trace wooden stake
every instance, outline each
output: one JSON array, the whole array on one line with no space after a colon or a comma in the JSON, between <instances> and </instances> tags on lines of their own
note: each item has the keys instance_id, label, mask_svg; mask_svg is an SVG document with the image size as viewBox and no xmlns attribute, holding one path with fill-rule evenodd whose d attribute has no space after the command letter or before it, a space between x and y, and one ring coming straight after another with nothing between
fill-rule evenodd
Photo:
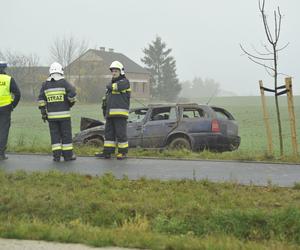
<instances>
[{"instance_id":1,"label":"wooden stake","mask_svg":"<svg viewBox=\"0 0 300 250\"><path fill-rule=\"evenodd\" d=\"M292 79L290 76L289 78L285 78L285 82L287 93L288 108L290 121L291 135L292 145L293 149L293 153L294 155L298 155L298 148L296 130L296 122L294 108L293 96L292 83Z\"/></svg>"},{"instance_id":2,"label":"wooden stake","mask_svg":"<svg viewBox=\"0 0 300 250\"><path fill-rule=\"evenodd\" d=\"M268 144L268 152L271 156L273 153L272 134L271 127L269 121L269 116L267 111L266 102L263 86L263 82L260 80L259 82L261 97L263 113L265 126L266 128Z\"/></svg>"}]
</instances>

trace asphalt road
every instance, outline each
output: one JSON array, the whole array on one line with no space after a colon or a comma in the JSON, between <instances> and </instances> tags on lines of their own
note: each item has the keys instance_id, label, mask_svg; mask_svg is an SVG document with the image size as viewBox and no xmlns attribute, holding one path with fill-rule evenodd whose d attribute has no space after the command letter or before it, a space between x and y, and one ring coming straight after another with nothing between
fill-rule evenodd
<instances>
[{"instance_id":1,"label":"asphalt road","mask_svg":"<svg viewBox=\"0 0 300 250\"><path fill-rule=\"evenodd\" d=\"M143 177L150 179L170 180L189 179L197 179L195 180L207 179L215 182L234 181L243 184L252 184L261 186L268 185L270 182L275 185L286 187L293 186L295 182L300 182L300 165L286 164L274 164L227 161L177 160L143 159L128 159L121 161L115 159L109 160L98 159L91 157L79 157L75 162L66 162L54 163L51 156L41 155L19 155L11 154L8 160L0 162L0 170L11 172L18 170L24 170L29 172L36 171L41 171L58 170L64 172L70 172L82 174L87 174L95 176L100 176L106 173L111 173L118 178L122 178L125 175L132 179L137 179Z\"/></svg>"},{"instance_id":2,"label":"asphalt road","mask_svg":"<svg viewBox=\"0 0 300 250\"><path fill-rule=\"evenodd\" d=\"M86 246L81 244L61 243L52 242L40 241L25 240L5 239L1 239L0 237L0 250L136 250L138 249L133 249L113 247L97 248Z\"/></svg>"}]
</instances>

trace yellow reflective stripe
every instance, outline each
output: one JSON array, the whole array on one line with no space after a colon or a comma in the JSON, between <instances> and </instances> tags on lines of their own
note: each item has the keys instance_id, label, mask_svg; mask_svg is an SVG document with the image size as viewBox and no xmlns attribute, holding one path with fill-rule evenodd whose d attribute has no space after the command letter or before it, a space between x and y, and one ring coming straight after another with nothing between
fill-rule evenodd
<instances>
[{"instance_id":1,"label":"yellow reflective stripe","mask_svg":"<svg viewBox=\"0 0 300 250\"><path fill-rule=\"evenodd\" d=\"M57 95L61 95L62 94L63 95L67 93L64 91L52 91L50 92L46 92L45 94L46 96Z\"/></svg>"},{"instance_id":2,"label":"yellow reflective stripe","mask_svg":"<svg viewBox=\"0 0 300 250\"><path fill-rule=\"evenodd\" d=\"M65 88L51 88L47 89L44 91L45 93L49 92L62 91L66 91Z\"/></svg>"},{"instance_id":3,"label":"yellow reflective stripe","mask_svg":"<svg viewBox=\"0 0 300 250\"><path fill-rule=\"evenodd\" d=\"M69 115L61 115L51 116L53 115L49 116L48 114L48 118L51 119L63 118L67 118L71 117L70 113Z\"/></svg>"},{"instance_id":4,"label":"yellow reflective stripe","mask_svg":"<svg viewBox=\"0 0 300 250\"><path fill-rule=\"evenodd\" d=\"M112 89L113 91L117 91L118 88L117 83L113 83L112 85Z\"/></svg>"},{"instance_id":5,"label":"yellow reflective stripe","mask_svg":"<svg viewBox=\"0 0 300 250\"><path fill-rule=\"evenodd\" d=\"M123 142L125 143L118 143L118 148L128 148L129 146L128 142Z\"/></svg>"},{"instance_id":6,"label":"yellow reflective stripe","mask_svg":"<svg viewBox=\"0 0 300 250\"><path fill-rule=\"evenodd\" d=\"M116 142L114 141L105 141L104 143L104 147L114 147L112 148L116 147Z\"/></svg>"},{"instance_id":7,"label":"yellow reflective stripe","mask_svg":"<svg viewBox=\"0 0 300 250\"><path fill-rule=\"evenodd\" d=\"M62 118L67 118L71 117L70 111L62 111L58 112L48 112L48 117L49 119Z\"/></svg>"},{"instance_id":8,"label":"yellow reflective stripe","mask_svg":"<svg viewBox=\"0 0 300 250\"><path fill-rule=\"evenodd\" d=\"M110 110L109 115L122 115L127 116L130 114L127 112L123 112L115 111L111 111Z\"/></svg>"},{"instance_id":9,"label":"yellow reflective stripe","mask_svg":"<svg viewBox=\"0 0 300 250\"><path fill-rule=\"evenodd\" d=\"M52 151L59 150L63 149L62 148L61 144L52 144Z\"/></svg>"},{"instance_id":10,"label":"yellow reflective stripe","mask_svg":"<svg viewBox=\"0 0 300 250\"><path fill-rule=\"evenodd\" d=\"M39 100L39 102L38 100L39 106L45 106L46 104L47 103L43 100Z\"/></svg>"},{"instance_id":11,"label":"yellow reflective stripe","mask_svg":"<svg viewBox=\"0 0 300 250\"><path fill-rule=\"evenodd\" d=\"M73 149L73 145L71 144L63 144L62 146L62 150L65 150L63 151L68 150L72 150Z\"/></svg>"},{"instance_id":12,"label":"yellow reflective stripe","mask_svg":"<svg viewBox=\"0 0 300 250\"><path fill-rule=\"evenodd\" d=\"M130 88L120 91L114 91L113 89L112 94L119 94L124 93L131 92L131 89Z\"/></svg>"},{"instance_id":13,"label":"yellow reflective stripe","mask_svg":"<svg viewBox=\"0 0 300 250\"><path fill-rule=\"evenodd\" d=\"M109 115L121 115L128 116L128 113L124 112L110 112Z\"/></svg>"}]
</instances>

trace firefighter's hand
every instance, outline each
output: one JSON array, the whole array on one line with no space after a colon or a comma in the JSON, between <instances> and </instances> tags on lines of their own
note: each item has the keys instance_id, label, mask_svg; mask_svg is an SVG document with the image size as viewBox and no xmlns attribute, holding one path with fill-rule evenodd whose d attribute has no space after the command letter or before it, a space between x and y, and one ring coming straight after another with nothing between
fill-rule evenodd
<instances>
[{"instance_id":1,"label":"firefighter's hand","mask_svg":"<svg viewBox=\"0 0 300 250\"><path fill-rule=\"evenodd\" d=\"M71 108L74 106L75 102L69 102L70 109Z\"/></svg>"},{"instance_id":2,"label":"firefighter's hand","mask_svg":"<svg viewBox=\"0 0 300 250\"><path fill-rule=\"evenodd\" d=\"M47 114L43 113L45 114L42 114L42 119L44 123L48 120L48 118Z\"/></svg>"},{"instance_id":3,"label":"firefighter's hand","mask_svg":"<svg viewBox=\"0 0 300 250\"><path fill-rule=\"evenodd\" d=\"M106 85L107 90L112 91L112 86L113 85L110 84Z\"/></svg>"}]
</instances>

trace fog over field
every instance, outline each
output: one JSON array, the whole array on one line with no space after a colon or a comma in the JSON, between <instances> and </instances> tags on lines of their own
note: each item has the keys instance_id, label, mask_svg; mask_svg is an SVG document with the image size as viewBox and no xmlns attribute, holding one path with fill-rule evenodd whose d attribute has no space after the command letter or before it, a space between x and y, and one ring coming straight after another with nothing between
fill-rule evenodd
<instances>
[{"instance_id":1,"label":"fog over field","mask_svg":"<svg viewBox=\"0 0 300 250\"><path fill-rule=\"evenodd\" d=\"M250 62L242 53L239 47L240 42L250 51L254 45L259 50L262 43L267 43L258 9L258 0L242 1L238 0L218 1L191 0L187 1L173 0L158 1L121 0L109 1L85 0L62 1L58 0L47 1L31 0L12 0L1 2L1 10L5 14L1 21L1 28L0 51L10 50L23 53L36 53L40 58L40 63L47 66L50 62L49 48L55 37L73 35L79 39L84 39L88 41L91 48L103 46L113 48L117 51L125 54L143 66L140 59L144 56L142 50L159 35L169 48L173 49L172 54L177 62L177 73L180 81L191 80L195 77L212 78L221 84L222 89L241 95L259 95L257 80L262 79L271 87L271 79L261 67ZM281 72L294 77L295 94L300 94L300 64L299 60L300 48L299 16L300 2L296 0L273 0L267 2L266 10L272 26L273 16L273 11L279 4L283 15L280 45L290 42L289 47L283 51L280 56L279 67Z\"/></svg>"}]
</instances>

